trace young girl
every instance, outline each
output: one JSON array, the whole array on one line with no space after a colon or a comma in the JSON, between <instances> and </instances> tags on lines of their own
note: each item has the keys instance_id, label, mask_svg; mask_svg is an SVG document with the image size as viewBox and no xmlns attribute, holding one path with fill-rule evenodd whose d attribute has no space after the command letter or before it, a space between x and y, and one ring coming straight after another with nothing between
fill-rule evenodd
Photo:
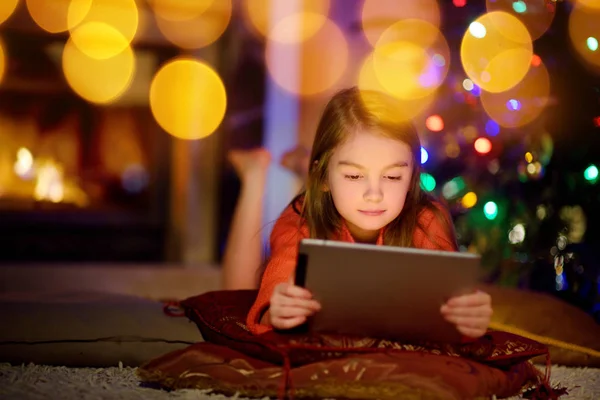
<instances>
[{"instance_id":1,"label":"young girl","mask_svg":"<svg viewBox=\"0 0 600 400\"><path fill-rule=\"evenodd\" d=\"M307 290L293 284L293 279L299 242L304 238L314 238L453 251L457 249L450 217L440 204L432 200L420 190L420 141L414 128L409 124L395 120L397 105L392 99L378 92L361 92L355 87L338 93L329 102L319 123L311 155L306 190L291 203L276 222L271 235L271 255L262 279L257 298L248 315L247 324L253 333L259 334L272 329L289 329L304 323L308 317L319 311L320 306ZM442 315L467 337L476 338L486 333L492 312L490 295L480 292L453 298L440 308Z\"/></svg>"}]
</instances>

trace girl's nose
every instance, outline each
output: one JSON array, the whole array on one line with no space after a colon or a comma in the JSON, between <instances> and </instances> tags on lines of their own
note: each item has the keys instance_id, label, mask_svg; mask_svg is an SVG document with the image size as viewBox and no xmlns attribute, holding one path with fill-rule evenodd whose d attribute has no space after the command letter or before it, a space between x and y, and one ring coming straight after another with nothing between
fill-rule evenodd
<instances>
[{"instance_id":1,"label":"girl's nose","mask_svg":"<svg viewBox=\"0 0 600 400\"><path fill-rule=\"evenodd\" d=\"M383 198L383 194L381 190L379 182L375 183L376 182L369 182L366 190L364 194L364 197L365 201L372 202L380 202Z\"/></svg>"}]
</instances>

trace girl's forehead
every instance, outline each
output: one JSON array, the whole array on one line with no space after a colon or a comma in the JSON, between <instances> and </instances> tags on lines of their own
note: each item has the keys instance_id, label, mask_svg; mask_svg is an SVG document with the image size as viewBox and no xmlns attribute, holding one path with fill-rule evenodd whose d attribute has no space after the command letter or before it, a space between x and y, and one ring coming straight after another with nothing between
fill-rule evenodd
<instances>
[{"instance_id":1,"label":"girl's forehead","mask_svg":"<svg viewBox=\"0 0 600 400\"><path fill-rule=\"evenodd\" d=\"M411 156L411 150L408 144L399 140L387 137L372 131L359 129L352 132L347 137L335 150L333 156L340 157L354 155L366 155L373 156L372 152L381 157L389 156L393 156L397 157L402 156Z\"/></svg>"}]
</instances>

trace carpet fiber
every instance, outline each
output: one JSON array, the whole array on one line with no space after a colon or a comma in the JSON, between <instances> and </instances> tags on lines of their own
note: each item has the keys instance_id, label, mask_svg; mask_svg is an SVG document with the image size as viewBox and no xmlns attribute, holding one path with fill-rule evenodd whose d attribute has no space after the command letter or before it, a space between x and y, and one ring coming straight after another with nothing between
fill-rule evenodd
<instances>
[{"instance_id":1,"label":"carpet fiber","mask_svg":"<svg viewBox=\"0 0 600 400\"><path fill-rule=\"evenodd\" d=\"M159 400L164 399L179 399L188 400L197 399L224 400L233 398L214 394L199 390L183 390L171 392L141 387L135 373L135 369L118 367L100 369L55 367L36 365L11 366L7 364L0 364L0 398L10 400L49 399L76 400L122 399L126 400L133 399ZM566 400L575 399L588 400L595 400L600 399L600 369L553 367L552 374L553 384L559 383L570 388L569 395L561 398Z\"/></svg>"}]
</instances>

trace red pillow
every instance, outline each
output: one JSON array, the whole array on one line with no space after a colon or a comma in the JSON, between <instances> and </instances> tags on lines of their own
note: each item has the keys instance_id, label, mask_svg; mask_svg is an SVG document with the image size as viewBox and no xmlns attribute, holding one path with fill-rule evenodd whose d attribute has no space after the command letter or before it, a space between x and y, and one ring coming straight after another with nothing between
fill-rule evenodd
<instances>
[{"instance_id":1,"label":"red pillow","mask_svg":"<svg viewBox=\"0 0 600 400\"><path fill-rule=\"evenodd\" d=\"M287 355L292 365L300 365L331 358L342 357L352 352L410 351L455 357L463 357L499 367L506 368L540 355L547 354L547 347L535 341L516 335L499 331L492 331L476 341L457 345L434 343L409 343L364 337L354 337L343 335L332 335L284 334L272 332L257 336L251 333L245 323L247 314L257 295L257 290L242 290L238 291L214 291L186 299L180 303L187 316L196 323L205 341L225 346L255 358L281 365Z\"/></svg>"},{"instance_id":2,"label":"red pillow","mask_svg":"<svg viewBox=\"0 0 600 400\"><path fill-rule=\"evenodd\" d=\"M172 352L149 362L137 369L138 376L147 384L154 384L169 389L183 389L187 388L208 389L225 395L255 398L272 397L284 398L286 394L299 399L307 398L316 399L332 398L361 399L395 399L399 398L440 399L505 398L519 394L524 389L539 382L539 376L534 366L528 362L517 363L506 371L463 358L414 352L406 352L390 354L371 354L349 355L340 359L326 360L297 367L289 370L274 364L258 360L222 346L209 343L197 343L185 349Z\"/></svg>"}]
</instances>

